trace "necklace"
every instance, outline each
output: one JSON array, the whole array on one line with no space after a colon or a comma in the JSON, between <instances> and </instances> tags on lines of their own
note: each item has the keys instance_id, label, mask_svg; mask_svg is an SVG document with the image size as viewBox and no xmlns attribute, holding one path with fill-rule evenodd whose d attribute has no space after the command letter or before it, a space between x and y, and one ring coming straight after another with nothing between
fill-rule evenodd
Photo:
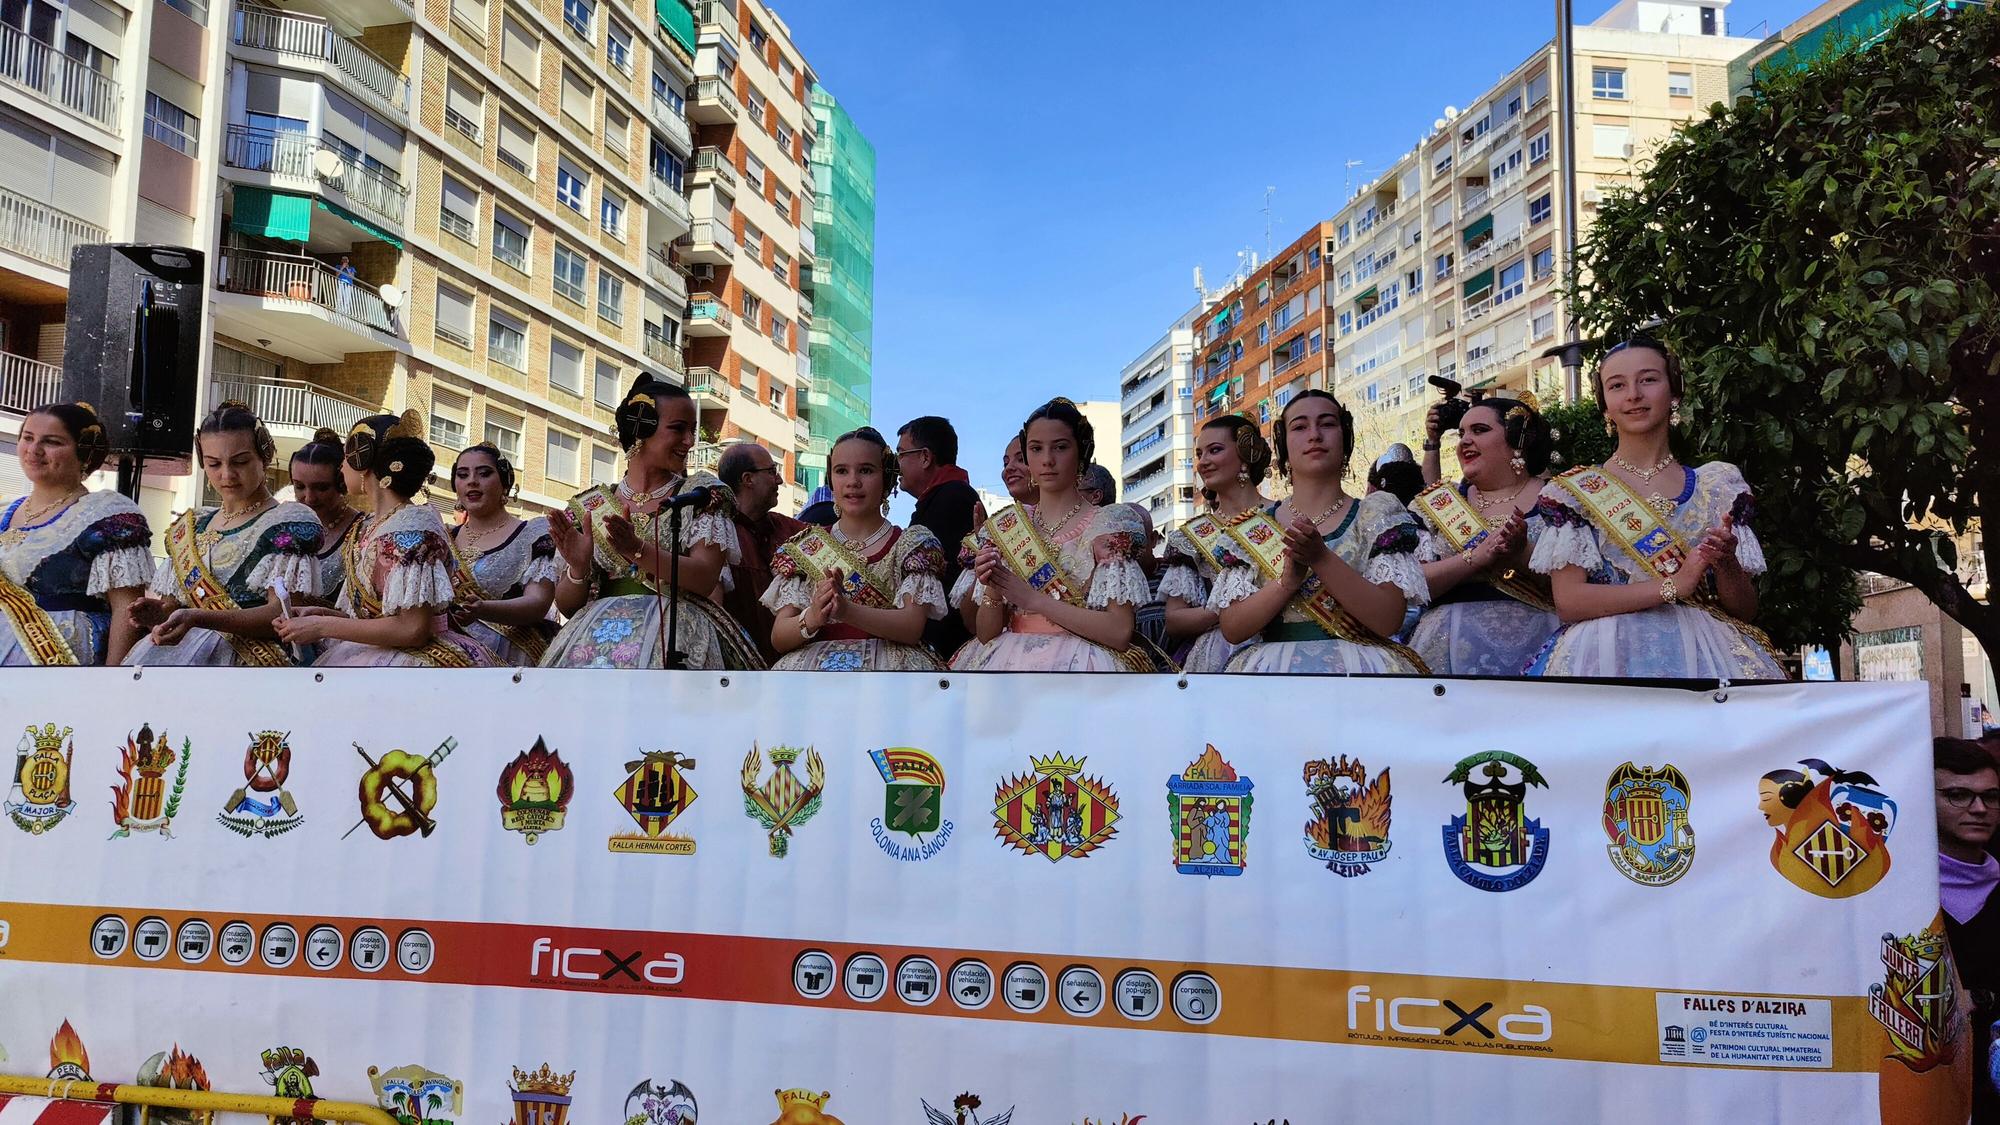
<instances>
[{"instance_id":1,"label":"necklace","mask_svg":"<svg viewBox=\"0 0 2000 1125\"><path fill-rule=\"evenodd\" d=\"M1612 464L1634 475L1643 483L1648 483L1657 475L1677 461L1670 451L1649 469L1642 469L1620 457L1614 455L1611 459Z\"/></svg>"},{"instance_id":2,"label":"necklace","mask_svg":"<svg viewBox=\"0 0 2000 1125\"><path fill-rule=\"evenodd\" d=\"M1059 533L1068 523L1084 506L1083 500L1079 498L1069 511L1058 521L1052 527L1043 525L1043 532L1045 536L1052 537ZM1035 522L1040 525L1041 521L1037 512Z\"/></svg>"},{"instance_id":3,"label":"necklace","mask_svg":"<svg viewBox=\"0 0 2000 1125\"><path fill-rule=\"evenodd\" d=\"M1327 508L1310 521L1316 529L1345 504L1349 501L1349 497L1343 496L1338 498Z\"/></svg>"},{"instance_id":4,"label":"necklace","mask_svg":"<svg viewBox=\"0 0 2000 1125\"><path fill-rule=\"evenodd\" d=\"M1500 504L1504 501L1511 507L1512 503L1527 486L1528 482L1524 481L1503 497L1488 498L1484 491L1480 489L1481 495L1475 500L1479 510L1483 513Z\"/></svg>"},{"instance_id":5,"label":"necklace","mask_svg":"<svg viewBox=\"0 0 2000 1125\"><path fill-rule=\"evenodd\" d=\"M497 533L506 529L511 525L502 524L474 532L462 524L454 545L462 556L469 558L476 558L483 553L484 544Z\"/></svg>"},{"instance_id":6,"label":"necklace","mask_svg":"<svg viewBox=\"0 0 2000 1125\"><path fill-rule=\"evenodd\" d=\"M8 530L0 533L0 547L12 547L26 540L30 532L40 523L51 522L43 517L59 512L88 492L86 488L78 487L52 503L30 511L24 501L21 508L16 509L14 516L9 522Z\"/></svg>"},{"instance_id":7,"label":"necklace","mask_svg":"<svg viewBox=\"0 0 2000 1125\"><path fill-rule=\"evenodd\" d=\"M865 557L867 553L888 531L892 525L885 519L875 531L863 539L856 541L840 528L837 523L831 527L835 538L845 545L852 547Z\"/></svg>"},{"instance_id":8,"label":"necklace","mask_svg":"<svg viewBox=\"0 0 2000 1125\"><path fill-rule=\"evenodd\" d=\"M679 478L669 477L666 483L655 489L643 492L634 491L623 481L619 482L616 489L617 495L622 499L635 504L644 504L657 502L670 495L679 482Z\"/></svg>"}]
</instances>

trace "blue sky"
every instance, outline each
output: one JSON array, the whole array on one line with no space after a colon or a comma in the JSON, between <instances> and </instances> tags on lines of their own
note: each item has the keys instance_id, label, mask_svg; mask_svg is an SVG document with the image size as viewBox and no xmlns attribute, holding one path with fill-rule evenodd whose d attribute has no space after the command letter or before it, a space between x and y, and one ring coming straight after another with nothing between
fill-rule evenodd
<instances>
[{"instance_id":1,"label":"blue sky","mask_svg":"<svg viewBox=\"0 0 2000 1125\"><path fill-rule=\"evenodd\" d=\"M1286 0L1239 6L1187 0L1090 0L1081 4L999 5L937 0L777 0L797 44L878 151L873 422L887 433L914 415L939 412L954 419L974 482L997 491L1000 450L1031 408L1058 393L1081 399L1116 397L1118 372L1194 302L1191 268L1202 265L1212 283L1231 272L1239 249L1265 250L1265 189L1272 186L1271 245L1280 247L1340 204L1349 159L1357 185L1415 143L1445 105L1467 103L1553 35L1553 3L1536 0ZM1736 0L1728 12L1731 34L1746 34L1763 19L1778 28L1812 6L1812 0ZM1612 0L1576 0L1579 22L1597 18Z\"/></svg>"}]
</instances>

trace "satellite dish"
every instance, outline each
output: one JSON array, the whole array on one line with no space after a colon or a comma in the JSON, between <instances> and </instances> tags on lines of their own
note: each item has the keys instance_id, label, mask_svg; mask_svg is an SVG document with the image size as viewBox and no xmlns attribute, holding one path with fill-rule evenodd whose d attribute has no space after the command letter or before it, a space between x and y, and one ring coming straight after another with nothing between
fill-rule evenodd
<instances>
[{"instance_id":1,"label":"satellite dish","mask_svg":"<svg viewBox=\"0 0 2000 1125\"><path fill-rule=\"evenodd\" d=\"M1444 118L1448 121L1458 116L1460 111L1454 106L1447 105L1444 110Z\"/></svg>"},{"instance_id":2,"label":"satellite dish","mask_svg":"<svg viewBox=\"0 0 2000 1125\"><path fill-rule=\"evenodd\" d=\"M1447 121L1445 118L1441 117L1435 120L1432 127L1433 131L1439 131L1445 128Z\"/></svg>"},{"instance_id":3,"label":"satellite dish","mask_svg":"<svg viewBox=\"0 0 2000 1125\"><path fill-rule=\"evenodd\" d=\"M321 178L334 179L343 174L346 166L344 158L337 152L329 148L321 147L316 150L313 157L314 169Z\"/></svg>"},{"instance_id":4,"label":"satellite dish","mask_svg":"<svg viewBox=\"0 0 2000 1125\"><path fill-rule=\"evenodd\" d=\"M392 284L384 284L378 288L378 295L386 307L393 309L400 307L402 296L399 289Z\"/></svg>"}]
</instances>

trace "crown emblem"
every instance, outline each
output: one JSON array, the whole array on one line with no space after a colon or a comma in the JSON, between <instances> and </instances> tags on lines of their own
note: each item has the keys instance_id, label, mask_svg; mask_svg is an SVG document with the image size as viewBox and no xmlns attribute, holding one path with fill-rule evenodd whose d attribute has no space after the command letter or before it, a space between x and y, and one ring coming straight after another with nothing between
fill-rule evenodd
<instances>
[{"instance_id":1,"label":"crown emblem","mask_svg":"<svg viewBox=\"0 0 2000 1125\"><path fill-rule=\"evenodd\" d=\"M1081 772L1087 757L1070 758L1058 753L1042 759L1030 755L1030 763L1037 772L1051 776L1068 777L1076 775Z\"/></svg>"},{"instance_id":2,"label":"crown emblem","mask_svg":"<svg viewBox=\"0 0 2000 1125\"><path fill-rule=\"evenodd\" d=\"M562 1096L568 1096L575 1077L575 1071L560 1075L554 1072L549 1064L544 1063L535 1072L525 1072L517 1067L513 1068L513 1079L512 1088L518 1093L552 1094Z\"/></svg>"},{"instance_id":3,"label":"crown emblem","mask_svg":"<svg viewBox=\"0 0 2000 1125\"><path fill-rule=\"evenodd\" d=\"M38 728L30 724L28 730L33 736L36 753L60 754L64 743L73 732L71 727L59 727L52 722Z\"/></svg>"},{"instance_id":4,"label":"crown emblem","mask_svg":"<svg viewBox=\"0 0 2000 1125\"><path fill-rule=\"evenodd\" d=\"M823 1110L830 1098L830 1092L815 1092L802 1088L774 1091L781 1110L796 1107L808 1107L815 1110Z\"/></svg>"},{"instance_id":5,"label":"crown emblem","mask_svg":"<svg viewBox=\"0 0 2000 1125\"><path fill-rule=\"evenodd\" d=\"M769 752L770 758L774 765L787 766L796 762L802 752L797 748L785 746L775 746Z\"/></svg>"}]
</instances>

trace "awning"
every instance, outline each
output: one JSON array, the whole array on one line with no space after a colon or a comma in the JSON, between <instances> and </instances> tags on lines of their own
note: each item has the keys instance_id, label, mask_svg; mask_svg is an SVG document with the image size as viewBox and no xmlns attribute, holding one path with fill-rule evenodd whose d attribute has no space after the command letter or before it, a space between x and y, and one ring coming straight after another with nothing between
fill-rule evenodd
<instances>
[{"instance_id":1,"label":"awning","mask_svg":"<svg viewBox=\"0 0 2000 1125\"><path fill-rule=\"evenodd\" d=\"M1220 329L1228 327L1230 320L1230 309L1226 307L1214 316L1212 323L1212 327L1216 329Z\"/></svg>"},{"instance_id":2,"label":"awning","mask_svg":"<svg viewBox=\"0 0 2000 1125\"><path fill-rule=\"evenodd\" d=\"M46 1098L22 1095L0 1095L0 1121L8 1125L101 1125L116 1107L110 1104L88 1101Z\"/></svg>"},{"instance_id":3,"label":"awning","mask_svg":"<svg viewBox=\"0 0 2000 1125\"><path fill-rule=\"evenodd\" d=\"M1463 242L1468 245L1481 236L1492 233L1494 225L1493 216L1489 213L1463 229Z\"/></svg>"},{"instance_id":4,"label":"awning","mask_svg":"<svg viewBox=\"0 0 2000 1125\"><path fill-rule=\"evenodd\" d=\"M1494 271L1491 267L1466 279L1462 290L1466 296L1491 289L1493 284Z\"/></svg>"},{"instance_id":5,"label":"awning","mask_svg":"<svg viewBox=\"0 0 2000 1125\"><path fill-rule=\"evenodd\" d=\"M1208 397L1210 402L1217 402L1226 398L1229 392L1229 382L1225 380L1216 385L1211 391Z\"/></svg>"},{"instance_id":6,"label":"awning","mask_svg":"<svg viewBox=\"0 0 2000 1125\"><path fill-rule=\"evenodd\" d=\"M1378 300L1378 287L1372 285L1356 295L1355 304L1365 310L1373 306Z\"/></svg>"},{"instance_id":7,"label":"awning","mask_svg":"<svg viewBox=\"0 0 2000 1125\"><path fill-rule=\"evenodd\" d=\"M317 207L354 226L366 233L401 250L403 246L401 239L378 226L374 223L340 206L323 200L314 199Z\"/></svg>"},{"instance_id":8,"label":"awning","mask_svg":"<svg viewBox=\"0 0 2000 1125\"><path fill-rule=\"evenodd\" d=\"M302 243L308 240L313 202L312 197L243 186L234 188L231 229L268 238Z\"/></svg>"},{"instance_id":9,"label":"awning","mask_svg":"<svg viewBox=\"0 0 2000 1125\"><path fill-rule=\"evenodd\" d=\"M692 55L696 49L696 27L694 14L684 0L655 0L656 14L659 23L669 36L679 43Z\"/></svg>"}]
</instances>

